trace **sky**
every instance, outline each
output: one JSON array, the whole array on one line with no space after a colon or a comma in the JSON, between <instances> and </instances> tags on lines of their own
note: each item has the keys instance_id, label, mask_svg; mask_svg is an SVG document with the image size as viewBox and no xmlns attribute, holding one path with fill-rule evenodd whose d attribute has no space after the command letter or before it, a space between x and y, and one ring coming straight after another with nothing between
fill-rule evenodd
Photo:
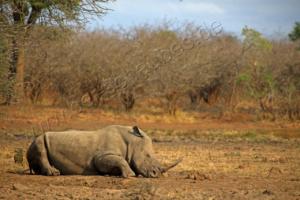
<instances>
[{"instance_id":1,"label":"sky","mask_svg":"<svg viewBox=\"0 0 300 200\"><path fill-rule=\"evenodd\" d=\"M165 21L171 21L175 23L192 22L198 25L208 25L215 22L222 25L225 31L240 35L242 28L246 26L253 28L267 36L278 35L285 35L291 31L296 21L300 21L300 0L115 0L117 1L104 5L113 10L101 18L91 20L87 27L91 30L102 27L110 28L120 26L126 28L145 24L158 25Z\"/></svg>"}]
</instances>

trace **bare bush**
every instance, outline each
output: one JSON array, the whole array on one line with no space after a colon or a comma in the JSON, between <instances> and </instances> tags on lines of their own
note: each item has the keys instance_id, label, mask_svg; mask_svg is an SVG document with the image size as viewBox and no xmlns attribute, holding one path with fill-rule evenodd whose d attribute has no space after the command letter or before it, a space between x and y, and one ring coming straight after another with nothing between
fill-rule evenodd
<instances>
[{"instance_id":1,"label":"bare bush","mask_svg":"<svg viewBox=\"0 0 300 200\"><path fill-rule=\"evenodd\" d=\"M40 26L36 26L32 31L26 46L26 52L25 90L28 99L34 104L52 101L54 105L69 106L84 106L101 107L110 102L117 102L126 112L134 109L138 102L153 98L160 101L159 105L163 105L166 113L174 116L179 109L191 109L190 104L199 110L208 104L209 108L217 108L221 111L234 111L235 105L244 100L256 102L256 112L260 118L274 120L278 118L286 118L290 120L299 120L299 92L300 88L299 81L300 56L293 43L284 40L270 41L253 29L245 28L243 40L224 32L218 24L214 24L209 27L199 26L189 23L179 26L167 23L155 27L147 25L126 29L100 29L93 32L79 31L70 31ZM9 75L7 56L5 50L1 49L0 58L1 69L0 74L6 80ZM10 87L1 82L0 87L2 99L6 99L5 92ZM5 43L6 39L1 37L0 42Z\"/></svg>"}]
</instances>

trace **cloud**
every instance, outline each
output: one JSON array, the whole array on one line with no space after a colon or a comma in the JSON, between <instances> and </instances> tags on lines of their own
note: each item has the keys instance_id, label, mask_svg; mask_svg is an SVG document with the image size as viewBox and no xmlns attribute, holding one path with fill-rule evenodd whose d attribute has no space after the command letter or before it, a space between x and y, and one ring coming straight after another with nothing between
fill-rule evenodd
<instances>
[{"instance_id":1,"label":"cloud","mask_svg":"<svg viewBox=\"0 0 300 200\"><path fill-rule=\"evenodd\" d=\"M194 14L200 13L205 14L224 14L224 9L215 3L208 2L190 1L183 2L172 0L151 0L153 1L147 0L130 0L132 1L124 0L119 0L112 4L112 9L120 14L130 15L149 14L171 15L183 13Z\"/></svg>"},{"instance_id":2,"label":"cloud","mask_svg":"<svg viewBox=\"0 0 300 200\"><path fill-rule=\"evenodd\" d=\"M239 34L242 28L247 25L256 29L261 32L269 34L280 29L281 30L286 33L290 31L295 21L300 21L299 13L300 0L222 0L137 0L118 0L106 6L114 10L110 12L100 20L90 23L90 27L97 27L102 26L109 27L121 25L125 27L129 27L141 24L158 24L166 20L173 20L176 22L193 22L200 25L216 22L221 23L225 30L231 31Z\"/></svg>"}]
</instances>

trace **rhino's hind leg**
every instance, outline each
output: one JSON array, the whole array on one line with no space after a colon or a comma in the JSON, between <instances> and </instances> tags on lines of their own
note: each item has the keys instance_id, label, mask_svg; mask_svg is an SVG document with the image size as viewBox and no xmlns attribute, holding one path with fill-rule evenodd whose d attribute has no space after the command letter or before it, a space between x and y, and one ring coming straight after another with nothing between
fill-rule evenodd
<instances>
[{"instance_id":1,"label":"rhino's hind leg","mask_svg":"<svg viewBox=\"0 0 300 200\"><path fill-rule=\"evenodd\" d=\"M126 160L119 156L115 155L96 155L94 158L94 164L97 170L102 174L114 175L118 176L119 175L125 178L131 177L135 176L135 174L130 167L126 161Z\"/></svg>"},{"instance_id":2,"label":"rhino's hind leg","mask_svg":"<svg viewBox=\"0 0 300 200\"><path fill-rule=\"evenodd\" d=\"M60 175L60 174L59 170L55 168L49 163L46 146L45 145L44 137L41 137L41 136L37 138L36 139L31 145L28 150L27 154L27 158L29 165L30 170L32 171L32 170L37 174L45 175L49 176L53 176Z\"/></svg>"}]
</instances>

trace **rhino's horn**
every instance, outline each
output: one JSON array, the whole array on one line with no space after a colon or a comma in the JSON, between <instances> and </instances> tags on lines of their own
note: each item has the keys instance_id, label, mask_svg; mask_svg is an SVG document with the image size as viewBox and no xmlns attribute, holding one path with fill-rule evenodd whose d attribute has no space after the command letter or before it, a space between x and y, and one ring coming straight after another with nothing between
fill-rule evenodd
<instances>
[{"instance_id":1,"label":"rhino's horn","mask_svg":"<svg viewBox=\"0 0 300 200\"><path fill-rule=\"evenodd\" d=\"M181 158L176 161L172 163L167 166L162 168L161 171L161 173L165 173L166 172L170 169L174 167L180 163L183 159L184 158Z\"/></svg>"}]
</instances>

